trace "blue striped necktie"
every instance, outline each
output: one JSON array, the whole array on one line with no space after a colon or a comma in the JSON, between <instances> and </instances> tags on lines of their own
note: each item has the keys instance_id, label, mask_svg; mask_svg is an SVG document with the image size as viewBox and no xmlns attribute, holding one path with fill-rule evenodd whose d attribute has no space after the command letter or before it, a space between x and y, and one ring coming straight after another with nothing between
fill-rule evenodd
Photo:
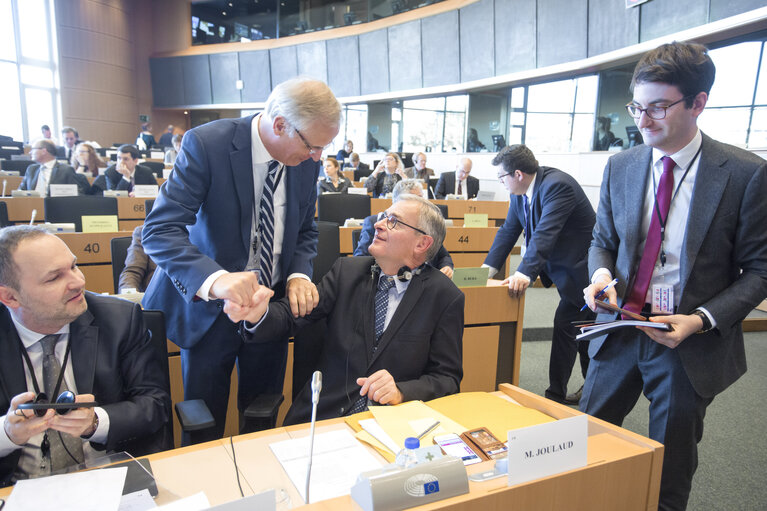
<instances>
[{"instance_id":1,"label":"blue striped necktie","mask_svg":"<svg viewBox=\"0 0 767 511\"><path fill-rule=\"evenodd\" d=\"M261 239L260 260L260 266L261 284L267 287L271 287L272 281L273 257L274 215L273 196L279 168L281 164L276 160L271 160L268 165L268 173L264 184L260 206L259 229Z\"/></svg>"}]
</instances>

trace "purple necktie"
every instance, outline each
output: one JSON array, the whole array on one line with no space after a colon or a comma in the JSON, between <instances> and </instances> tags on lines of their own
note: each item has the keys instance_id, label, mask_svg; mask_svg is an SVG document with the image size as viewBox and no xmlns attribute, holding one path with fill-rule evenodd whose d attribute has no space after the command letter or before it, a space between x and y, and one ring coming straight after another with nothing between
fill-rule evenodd
<instances>
[{"instance_id":1,"label":"purple necktie","mask_svg":"<svg viewBox=\"0 0 767 511\"><path fill-rule=\"evenodd\" d=\"M659 215L663 220L663 225L665 226L668 215L674 183L673 170L676 164L670 157L666 156L663 160L663 173L659 181L656 197L656 203L653 207L650 224L644 249L631 292L624 308L632 312L640 313L644 305L646 295L661 246L662 238L662 229L660 224Z\"/></svg>"}]
</instances>

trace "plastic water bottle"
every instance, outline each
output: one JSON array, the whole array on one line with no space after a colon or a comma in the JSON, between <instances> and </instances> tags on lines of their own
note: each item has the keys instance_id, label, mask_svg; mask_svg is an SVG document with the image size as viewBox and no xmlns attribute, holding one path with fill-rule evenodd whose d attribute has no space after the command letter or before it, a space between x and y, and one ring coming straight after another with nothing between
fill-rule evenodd
<instances>
[{"instance_id":1,"label":"plastic water bottle","mask_svg":"<svg viewBox=\"0 0 767 511\"><path fill-rule=\"evenodd\" d=\"M412 437L405 438L405 448L397 455L396 460L397 465L404 469L410 468L418 463L417 456L415 451L420 447L420 442L418 438Z\"/></svg>"}]
</instances>

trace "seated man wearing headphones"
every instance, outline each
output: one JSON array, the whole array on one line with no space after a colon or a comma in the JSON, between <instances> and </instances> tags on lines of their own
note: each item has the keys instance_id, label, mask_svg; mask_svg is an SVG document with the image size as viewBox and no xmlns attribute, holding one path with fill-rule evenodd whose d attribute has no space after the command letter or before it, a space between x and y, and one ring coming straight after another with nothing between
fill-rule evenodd
<instances>
[{"instance_id":1,"label":"seated man wearing headphones","mask_svg":"<svg viewBox=\"0 0 767 511\"><path fill-rule=\"evenodd\" d=\"M318 365L323 374L323 388L317 411L317 420L349 415L365 410L369 403L387 405L412 400L428 400L458 392L462 374L462 336L464 324L464 295L445 274L425 263L433 257L443 242L446 230L443 218L438 208L421 197L403 194L375 225L376 234L368 250L373 257L339 258L318 287L320 298L318 306L306 317L295 318L286 299L268 304L271 290L261 287L255 294L249 309L230 302L225 303L224 310L233 321L244 321L241 331L246 342L256 342L279 335L291 335L305 325L325 319L328 328ZM308 422L311 414L311 389L309 381L294 400L284 424Z\"/></svg>"}]
</instances>

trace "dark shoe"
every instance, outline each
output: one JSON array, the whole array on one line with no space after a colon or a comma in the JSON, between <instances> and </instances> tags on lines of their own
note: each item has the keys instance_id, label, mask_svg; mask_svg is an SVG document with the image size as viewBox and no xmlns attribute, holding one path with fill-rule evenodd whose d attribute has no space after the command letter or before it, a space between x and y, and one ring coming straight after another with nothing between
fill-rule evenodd
<instances>
[{"instance_id":1,"label":"dark shoe","mask_svg":"<svg viewBox=\"0 0 767 511\"><path fill-rule=\"evenodd\" d=\"M578 405L580 400L582 396L583 384L575 393L568 394L564 400L564 404L571 405Z\"/></svg>"}]
</instances>

